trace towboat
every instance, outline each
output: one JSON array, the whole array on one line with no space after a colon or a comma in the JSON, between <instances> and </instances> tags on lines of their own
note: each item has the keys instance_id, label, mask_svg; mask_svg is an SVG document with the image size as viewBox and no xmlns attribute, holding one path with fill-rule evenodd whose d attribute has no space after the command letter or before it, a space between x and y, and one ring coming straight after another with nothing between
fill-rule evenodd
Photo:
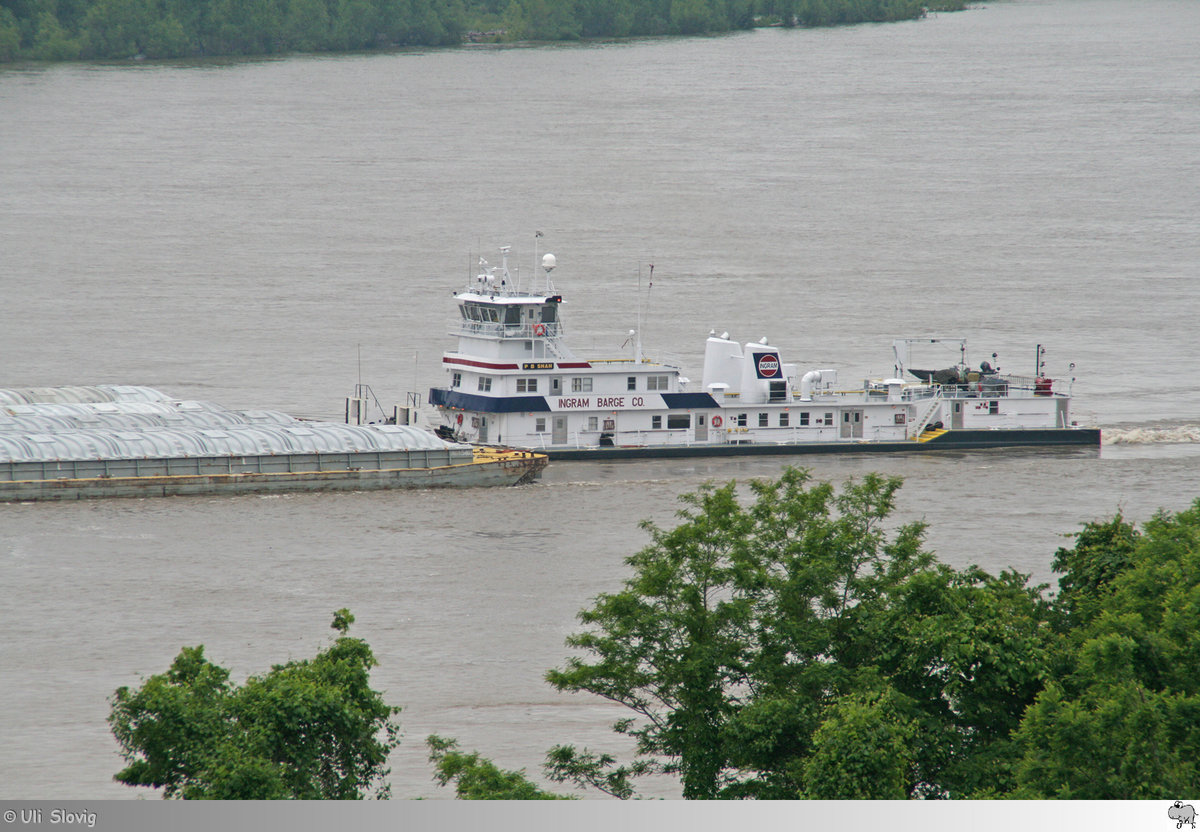
<instances>
[{"instance_id":1,"label":"towboat","mask_svg":"<svg viewBox=\"0 0 1200 832\"><path fill-rule=\"evenodd\" d=\"M695 389L680 367L654 361L641 354L640 327L631 333L631 355L582 359L568 347L562 297L550 278L558 263L551 253L541 259L544 280L525 290L509 271L506 245L499 268L480 260L480 268L454 296L460 313L450 332L458 346L441 357L448 384L430 390L429 403L438 411L438 434L450 441L536 450L558 460L847 452L888 452L1058 446L1100 446L1100 429L1076 425L1071 416L1071 382L1044 376L1043 348L1037 346L1037 374L1029 376L1003 374L988 361L969 367L964 338L901 338L893 341L894 375L845 388L836 369L784 363L777 348L766 341L740 343L725 333L707 335L700 386ZM909 363L914 346L930 343L949 344L958 351L958 364L938 370L914 369Z\"/></svg>"}]
</instances>

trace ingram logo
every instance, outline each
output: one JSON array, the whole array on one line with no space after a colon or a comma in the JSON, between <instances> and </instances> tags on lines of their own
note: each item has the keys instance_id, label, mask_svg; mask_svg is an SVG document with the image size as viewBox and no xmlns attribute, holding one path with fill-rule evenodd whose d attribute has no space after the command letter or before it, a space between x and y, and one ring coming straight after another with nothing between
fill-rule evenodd
<instances>
[{"instance_id":1,"label":"ingram logo","mask_svg":"<svg viewBox=\"0 0 1200 832\"><path fill-rule=\"evenodd\" d=\"M759 353L756 358L757 377L768 379L779 377L781 368L779 359L777 353Z\"/></svg>"}]
</instances>

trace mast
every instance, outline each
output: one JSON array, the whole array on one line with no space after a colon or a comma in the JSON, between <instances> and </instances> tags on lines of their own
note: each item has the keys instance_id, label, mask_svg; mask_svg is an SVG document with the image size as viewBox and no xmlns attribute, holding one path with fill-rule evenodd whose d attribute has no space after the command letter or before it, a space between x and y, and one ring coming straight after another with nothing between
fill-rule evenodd
<instances>
[{"instance_id":1,"label":"mast","mask_svg":"<svg viewBox=\"0 0 1200 832\"><path fill-rule=\"evenodd\" d=\"M644 359L643 351L642 332L643 313L642 304L642 273L641 262L639 261L637 300L637 326L635 340L635 359L636 363L641 364ZM647 289L647 296L653 285L653 276L654 264L649 264L649 285Z\"/></svg>"}]
</instances>

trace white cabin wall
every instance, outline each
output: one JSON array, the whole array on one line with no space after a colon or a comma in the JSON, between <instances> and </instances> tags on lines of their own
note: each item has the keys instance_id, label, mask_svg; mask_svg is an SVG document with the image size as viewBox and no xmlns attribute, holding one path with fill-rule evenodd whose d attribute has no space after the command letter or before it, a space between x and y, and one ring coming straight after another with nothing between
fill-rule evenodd
<instances>
[{"instance_id":1,"label":"white cabin wall","mask_svg":"<svg viewBox=\"0 0 1200 832\"><path fill-rule=\"evenodd\" d=\"M702 376L702 389L707 392L712 384L719 383L728 385L727 394L736 395L740 390L742 371L742 351L739 344L730 340L713 336L707 339L706 343L704 365Z\"/></svg>"},{"instance_id":2,"label":"white cabin wall","mask_svg":"<svg viewBox=\"0 0 1200 832\"><path fill-rule=\"evenodd\" d=\"M1021 428L1052 428L1058 426L1058 405L1053 399L1019 398L1002 398L998 400L985 397L957 399L962 403L964 429ZM998 401L999 412L994 414L989 412L989 402Z\"/></svg>"},{"instance_id":3,"label":"white cabin wall","mask_svg":"<svg viewBox=\"0 0 1200 832\"><path fill-rule=\"evenodd\" d=\"M746 403L760 403L769 401L770 389L770 381L784 379L781 366L779 375L774 379L765 379L759 378L757 369L758 357L764 353L778 354L778 350L772 347L768 347L760 343L747 343L745 347L741 364L741 400Z\"/></svg>"}]
</instances>

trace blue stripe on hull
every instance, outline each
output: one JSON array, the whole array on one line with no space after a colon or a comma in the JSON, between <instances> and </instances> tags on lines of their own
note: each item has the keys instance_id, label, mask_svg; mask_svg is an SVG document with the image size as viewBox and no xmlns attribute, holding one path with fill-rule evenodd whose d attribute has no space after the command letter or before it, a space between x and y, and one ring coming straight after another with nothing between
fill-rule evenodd
<instances>
[{"instance_id":1,"label":"blue stripe on hull","mask_svg":"<svg viewBox=\"0 0 1200 832\"><path fill-rule=\"evenodd\" d=\"M491 397L465 393L441 388L431 388L429 398L431 405L485 413L549 412L550 408L545 399L539 396L513 397Z\"/></svg>"},{"instance_id":2,"label":"blue stripe on hull","mask_svg":"<svg viewBox=\"0 0 1200 832\"><path fill-rule=\"evenodd\" d=\"M696 409L715 408L720 407L710 394L704 393L661 393L661 397L669 409Z\"/></svg>"},{"instance_id":3,"label":"blue stripe on hull","mask_svg":"<svg viewBox=\"0 0 1200 832\"><path fill-rule=\"evenodd\" d=\"M688 445L557 449L542 450L553 460L598 460L780 455L855 453L864 454L889 453L917 453L996 449L1100 448L1101 430L1092 428L1061 429L965 430L950 431L938 438L924 443L909 441L883 442L820 442L785 444L764 443L754 444Z\"/></svg>"},{"instance_id":4,"label":"blue stripe on hull","mask_svg":"<svg viewBox=\"0 0 1200 832\"><path fill-rule=\"evenodd\" d=\"M431 388L429 398L431 405L484 413L550 412L551 408L544 397L537 396L499 397L484 396L440 388ZM661 393L661 397L668 408L673 410L696 409L708 409L720 407L710 394L703 393Z\"/></svg>"}]
</instances>

